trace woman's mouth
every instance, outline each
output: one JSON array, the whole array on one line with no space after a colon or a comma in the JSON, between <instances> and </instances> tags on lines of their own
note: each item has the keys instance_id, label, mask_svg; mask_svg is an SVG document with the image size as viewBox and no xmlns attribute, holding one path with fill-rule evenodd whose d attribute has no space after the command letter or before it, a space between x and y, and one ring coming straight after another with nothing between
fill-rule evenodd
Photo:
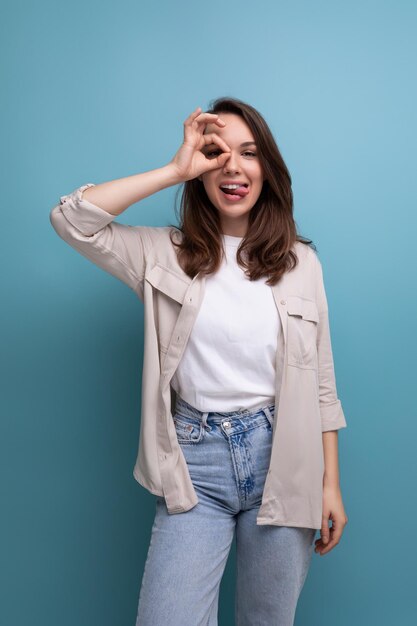
<instances>
[{"instance_id":1,"label":"woman's mouth","mask_svg":"<svg viewBox=\"0 0 417 626\"><path fill-rule=\"evenodd\" d=\"M232 201L238 201L242 200L246 197L249 192L249 186L245 184L243 185L222 185L219 187L223 195L227 200Z\"/></svg>"}]
</instances>

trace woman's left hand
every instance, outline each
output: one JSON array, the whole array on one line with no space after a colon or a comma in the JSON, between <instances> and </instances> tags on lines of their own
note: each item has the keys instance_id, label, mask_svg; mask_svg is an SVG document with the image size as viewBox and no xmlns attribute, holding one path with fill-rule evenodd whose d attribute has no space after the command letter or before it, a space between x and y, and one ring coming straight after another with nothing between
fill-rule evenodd
<instances>
[{"instance_id":1,"label":"woman's left hand","mask_svg":"<svg viewBox=\"0 0 417 626\"><path fill-rule=\"evenodd\" d=\"M322 526L320 532L321 537L315 541L315 552L319 552L321 556L332 550L339 542L343 532L344 528L348 521L343 505L340 487L331 487L323 485L323 505ZM327 521L332 520L332 525L330 528Z\"/></svg>"}]
</instances>

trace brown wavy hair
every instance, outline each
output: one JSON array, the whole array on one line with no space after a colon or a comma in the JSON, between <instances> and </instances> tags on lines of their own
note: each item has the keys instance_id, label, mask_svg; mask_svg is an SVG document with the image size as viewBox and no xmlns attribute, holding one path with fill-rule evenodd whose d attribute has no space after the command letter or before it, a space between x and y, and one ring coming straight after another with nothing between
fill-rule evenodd
<instances>
[{"instance_id":1,"label":"brown wavy hair","mask_svg":"<svg viewBox=\"0 0 417 626\"><path fill-rule=\"evenodd\" d=\"M214 100L207 112L219 114L225 112L241 116L251 130L258 147L258 155L265 179L259 198L249 213L247 231L237 250L237 261L251 281L268 276L266 283L270 286L275 285L286 271L293 269L298 264L298 258L293 248L294 241L299 241L317 250L312 241L298 234L296 223L293 216L293 197L290 174L270 129L261 114L252 106L236 98L222 97ZM184 182L176 193L183 191L180 206L179 226L169 224L182 233L178 241L172 240L173 231L170 235L172 244L177 247L177 255L179 264L186 274L193 278L198 273L211 274L218 270L224 254L221 237L222 233L219 213L208 197L202 181L196 178ZM178 219L178 211L175 207L175 212Z\"/></svg>"}]
</instances>

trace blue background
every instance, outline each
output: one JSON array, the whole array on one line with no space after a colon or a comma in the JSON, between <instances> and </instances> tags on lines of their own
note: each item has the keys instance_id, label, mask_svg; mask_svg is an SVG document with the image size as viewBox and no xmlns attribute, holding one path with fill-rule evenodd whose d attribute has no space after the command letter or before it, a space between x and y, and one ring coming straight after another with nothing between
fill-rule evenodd
<instances>
[{"instance_id":1,"label":"blue background","mask_svg":"<svg viewBox=\"0 0 417 626\"><path fill-rule=\"evenodd\" d=\"M329 307L337 383L348 425L339 435L340 479L348 523L340 544L323 558L315 553L297 609L296 626L414 625L417 599L415 591L416 439L415 365L416 345L416 32L417 5L413 2L353 1L165 2L42 1L13 3L4 8L1 29L3 99L1 103L2 150L1 309L1 541L0 622L6 626L134 626L140 585L154 511L154 497L137 484L132 474L138 446L144 306L124 284L93 265L58 238L49 221L49 213L61 196L88 182L98 183L157 168L169 162L183 141L183 121L198 106L207 109L212 99L230 94L257 107L270 125L293 178L295 217L300 233L313 239L322 261ZM174 221L175 188L168 188L136 204L116 219L122 223L160 226ZM233 624L234 544L221 585L219 626Z\"/></svg>"}]
</instances>

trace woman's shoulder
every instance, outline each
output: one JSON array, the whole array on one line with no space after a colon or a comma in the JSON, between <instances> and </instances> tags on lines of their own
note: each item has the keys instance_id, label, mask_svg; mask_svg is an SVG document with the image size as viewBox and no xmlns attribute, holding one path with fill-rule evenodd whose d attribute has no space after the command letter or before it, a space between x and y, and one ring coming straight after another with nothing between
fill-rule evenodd
<instances>
[{"instance_id":1,"label":"woman's shoulder","mask_svg":"<svg viewBox=\"0 0 417 626\"><path fill-rule=\"evenodd\" d=\"M300 261L315 264L319 259L316 250L309 244L300 240L296 240L293 247L296 254Z\"/></svg>"}]
</instances>

